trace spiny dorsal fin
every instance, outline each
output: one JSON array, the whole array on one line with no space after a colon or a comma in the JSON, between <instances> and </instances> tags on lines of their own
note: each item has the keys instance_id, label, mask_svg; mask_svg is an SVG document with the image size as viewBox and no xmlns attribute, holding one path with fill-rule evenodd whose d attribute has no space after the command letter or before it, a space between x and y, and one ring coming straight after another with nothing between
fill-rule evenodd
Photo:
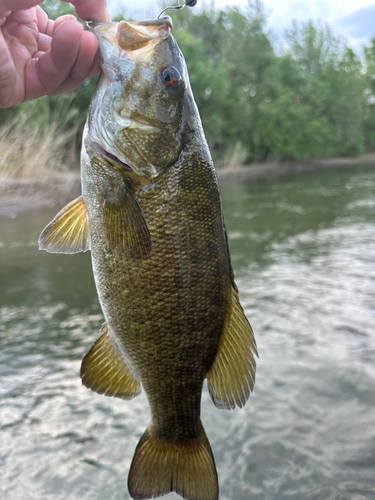
<instances>
[{"instance_id":1,"label":"spiny dorsal fin","mask_svg":"<svg viewBox=\"0 0 375 500\"><path fill-rule=\"evenodd\" d=\"M87 210L84 202L82 196L71 202L60 211L52 221L48 224L39 237L39 249L52 253L61 253L72 254L80 252L90 250L90 229Z\"/></svg>"},{"instance_id":2,"label":"spiny dorsal fin","mask_svg":"<svg viewBox=\"0 0 375 500\"><path fill-rule=\"evenodd\" d=\"M141 386L139 381L128 367L125 362L112 343L108 333L108 328L106 323L104 323L101 330L103 334L95 343L83 359L81 367L81 374L82 383L88 388L105 395L125 399L131 399L138 395L141 391Z\"/></svg>"},{"instance_id":3,"label":"spiny dorsal fin","mask_svg":"<svg viewBox=\"0 0 375 500\"><path fill-rule=\"evenodd\" d=\"M135 499L145 499L158 497L173 491L185 498L191 500L218 500L218 482L216 468L210 445L202 426L200 436L194 440L186 442L175 442L152 435L147 428L139 442L135 451L128 478L128 486L131 497Z\"/></svg>"},{"instance_id":4,"label":"spiny dorsal fin","mask_svg":"<svg viewBox=\"0 0 375 500\"><path fill-rule=\"evenodd\" d=\"M231 309L227 316L217 352L212 366L207 374L207 382L209 392L214 403L218 408L225 409L235 408L236 405L240 407L244 406L254 386L256 365L254 355L258 355L255 341L252 329L240 304L236 290L232 287L232 300Z\"/></svg>"},{"instance_id":5,"label":"spiny dorsal fin","mask_svg":"<svg viewBox=\"0 0 375 500\"><path fill-rule=\"evenodd\" d=\"M132 257L146 257L151 250L151 239L146 219L140 206L129 189L125 186L124 195L114 200L106 198L104 202L104 217L106 230L108 239L111 244L122 250L128 255Z\"/></svg>"}]
</instances>

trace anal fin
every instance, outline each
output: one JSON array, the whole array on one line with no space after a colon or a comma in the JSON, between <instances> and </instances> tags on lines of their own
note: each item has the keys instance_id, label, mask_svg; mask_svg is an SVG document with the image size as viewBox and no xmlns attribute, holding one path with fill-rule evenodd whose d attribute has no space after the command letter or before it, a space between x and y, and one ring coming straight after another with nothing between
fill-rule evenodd
<instances>
[{"instance_id":1,"label":"anal fin","mask_svg":"<svg viewBox=\"0 0 375 500\"><path fill-rule=\"evenodd\" d=\"M141 386L140 382L131 371L113 344L109 336L107 324L104 323L101 330L103 334L95 343L90 350L85 356L82 362L80 375L84 385L100 394L104 394L107 396L118 397L124 399L131 399L138 395L141 391Z\"/></svg>"},{"instance_id":2,"label":"anal fin","mask_svg":"<svg viewBox=\"0 0 375 500\"><path fill-rule=\"evenodd\" d=\"M90 250L90 229L87 211L82 195L65 206L45 228L42 232L39 238L39 249L52 253L61 253L72 254L80 252Z\"/></svg>"},{"instance_id":3,"label":"anal fin","mask_svg":"<svg viewBox=\"0 0 375 500\"><path fill-rule=\"evenodd\" d=\"M244 406L254 386L256 366L255 355L258 356L255 340L252 329L245 315L238 298L237 290L232 287L232 294L231 309L227 316L217 352L213 363L207 375L208 390L214 403L218 408L225 409L235 408L236 405L240 407Z\"/></svg>"}]
</instances>

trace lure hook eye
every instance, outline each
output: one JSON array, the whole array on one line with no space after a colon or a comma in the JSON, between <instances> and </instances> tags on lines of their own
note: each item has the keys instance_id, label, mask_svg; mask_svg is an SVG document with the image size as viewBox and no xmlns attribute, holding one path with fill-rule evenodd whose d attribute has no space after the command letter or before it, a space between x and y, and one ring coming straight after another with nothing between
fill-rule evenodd
<instances>
[{"instance_id":1,"label":"lure hook eye","mask_svg":"<svg viewBox=\"0 0 375 500\"><path fill-rule=\"evenodd\" d=\"M167 10L171 9L178 10L182 10L185 6L193 7L197 4L197 0L185 0L185 2L183 5L173 6L168 6L161 11L157 18L158 20L162 14Z\"/></svg>"}]
</instances>

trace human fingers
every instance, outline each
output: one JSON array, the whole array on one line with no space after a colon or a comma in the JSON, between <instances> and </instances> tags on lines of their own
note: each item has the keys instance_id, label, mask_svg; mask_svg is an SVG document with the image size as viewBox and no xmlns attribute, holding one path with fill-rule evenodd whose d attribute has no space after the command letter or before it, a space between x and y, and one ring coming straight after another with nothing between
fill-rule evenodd
<instances>
[{"instance_id":1,"label":"human fingers","mask_svg":"<svg viewBox=\"0 0 375 500\"><path fill-rule=\"evenodd\" d=\"M51 49L52 38L49 36L42 33L39 33L37 42L38 46L38 52L42 52L42 53L46 52ZM39 55L33 53L33 57L39 57Z\"/></svg>"},{"instance_id":2,"label":"human fingers","mask_svg":"<svg viewBox=\"0 0 375 500\"><path fill-rule=\"evenodd\" d=\"M15 85L16 74L13 62L9 55L7 45L4 39L0 29L0 69L1 67L0 76L0 108L9 106L9 103L12 96Z\"/></svg>"},{"instance_id":3,"label":"human fingers","mask_svg":"<svg viewBox=\"0 0 375 500\"><path fill-rule=\"evenodd\" d=\"M88 57L87 64L82 61L83 67L92 66L93 58L96 54L98 49L98 45L97 38L93 33L88 31L84 31L82 35L82 39L81 43L83 52ZM70 21L79 22L74 16L70 15L64 15L59 18L54 22L53 31L59 26L65 22ZM100 69L100 64L98 59L94 64L94 68L91 68L94 73L91 72L90 75L86 75L84 78L89 76L93 76L98 73ZM81 63L78 63L78 67L80 67Z\"/></svg>"},{"instance_id":4,"label":"human fingers","mask_svg":"<svg viewBox=\"0 0 375 500\"><path fill-rule=\"evenodd\" d=\"M39 32L42 33L47 33L49 25L53 25L53 21L48 19L48 17L46 13L42 8L38 6L36 9L37 23Z\"/></svg>"},{"instance_id":5,"label":"human fingers","mask_svg":"<svg viewBox=\"0 0 375 500\"><path fill-rule=\"evenodd\" d=\"M43 10L38 8L41 12L37 12L37 16L39 32L38 41L38 53L33 55L36 57L40 57L43 52L47 52L51 47L53 33L59 26L66 22L70 21L75 23L79 23L73 15L67 15L61 16L55 21L49 20L46 14Z\"/></svg>"},{"instance_id":6,"label":"human fingers","mask_svg":"<svg viewBox=\"0 0 375 500\"><path fill-rule=\"evenodd\" d=\"M70 14L66 14L66 15L61 16L55 20L53 28L54 31L61 25L69 21L70 22L74 22L80 24L78 20L74 16Z\"/></svg>"},{"instance_id":7,"label":"human fingers","mask_svg":"<svg viewBox=\"0 0 375 500\"><path fill-rule=\"evenodd\" d=\"M0 16L10 11L26 10L36 6L40 4L44 0L0 0Z\"/></svg>"},{"instance_id":8,"label":"human fingers","mask_svg":"<svg viewBox=\"0 0 375 500\"><path fill-rule=\"evenodd\" d=\"M61 16L54 21L49 20L49 21L46 28L45 34L51 37L52 37L54 32L58 27L67 22L72 22L80 24L78 20L72 15L69 14Z\"/></svg>"},{"instance_id":9,"label":"human fingers","mask_svg":"<svg viewBox=\"0 0 375 500\"><path fill-rule=\"evenodd\" d=\"M91 19L100 22L110 22L111 20L106 7L106 0L63 0L61 1L72 3L75 11L78 17L83 20Z\"/></svg>"},{"instance_id":10,"label":"human fingers","mask_svg":"<svg viewBox=\"0 0 375 500\"><path fill-rule=\"evenodd\" d=\"M57 27L54 31L50 50L37 59L32 59L28 61L25 70L25 86L27 90L25 100L36 98L46 94L54 93L62 84L67 78L76 61L79 51L83 30L81 25L75 20L66 22Z\"/></svg>"},{"instance_id":11,"label":"human fingers","mask_svg":"<svg viewBox=\"0 0 375 500\"><path fill-rule=\"evenodd\" d=\"M69 91L75 88L86 78L90 76L93 76L99 72L99 67L96 56L98 45L97 39L93 33L87 32L83 32L81 41L75 64L73 66L67 78L54 93L60 93Z\"/></svg>"}]
</instances>

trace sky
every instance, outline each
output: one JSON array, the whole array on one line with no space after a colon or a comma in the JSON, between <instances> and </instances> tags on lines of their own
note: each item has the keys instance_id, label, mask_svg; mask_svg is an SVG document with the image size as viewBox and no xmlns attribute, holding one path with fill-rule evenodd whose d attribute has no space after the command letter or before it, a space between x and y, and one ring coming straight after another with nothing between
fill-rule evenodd
<instances>
[{"instance_id":1,"label":"sky","mask_svg":"<svg viewBox=\"0 0 375 500\"><path fill-rule=\"evenodd\" d=\"M280 36L286 28L291 26L292 20L305 21L313 19L318 19L328 22L336 35L341 35L347 40L348 44L358 51L364 43L368 43L371 38L375 36L375 1L366 0L262 0L268 14L268 27ZM155 18L159 13L160 0L107 0L110 13L114 14L123 8L127 12L132 12L135 18ZM248 0L211 0L218 9L227 6L239 6L245 8ZM199 0L196 9L203 5L203 1ZM180 0L181 4L185 0ZM175 4L174 0L170 3Z\"/></svg>"}]
</instances>

